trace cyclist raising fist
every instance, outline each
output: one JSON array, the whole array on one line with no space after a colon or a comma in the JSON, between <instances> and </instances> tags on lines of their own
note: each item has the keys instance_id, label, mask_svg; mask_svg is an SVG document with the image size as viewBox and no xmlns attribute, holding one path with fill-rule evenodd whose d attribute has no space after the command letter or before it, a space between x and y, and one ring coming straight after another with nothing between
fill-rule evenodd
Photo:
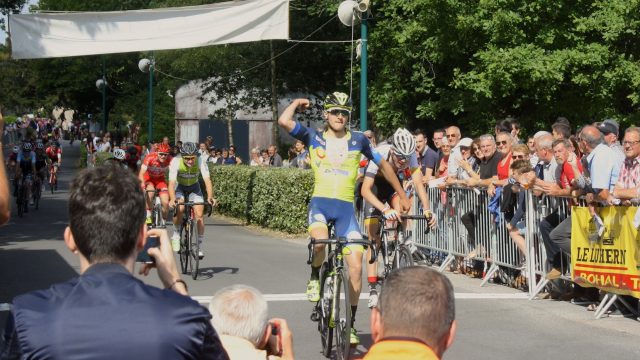
<instances>
[{"instance_id":1,"label":"cyclist raising fist","mask_svg":"<svg viewBox=\"0 0 640 360\"><path fill-rule=\"evenodd\" d=\"M316 131L306 127L293 119L295 112L309 108L309 99L295 99L280 116L278 123L294 137L304 142L309 150L310 163L314 174L314 189L309 206L309 230L311 238L326 239L329 237L327 224L332 220L335 224L335 236L350 239L362 239L353 206L355 186L361 155L363 155L377 164L393 188L401 194L400 201L405 211L410 209L410 204L390 164L373 149L369 141L361 132L353 132L347 129L351 109L349 96L340 92L334 92L325 98L323 115L327 122L324 131ZM344 252L349 271L352 331L349 338L352 345L360 342L353 325L361 288L361 273L364 249L362 245L349 244ZM325 245L316 245L311 266L311 277L307 286L307 298L313 302L319 301L319 271L325 256Z\"/></svg>"},{"instance_id":2,"label":"cyclist raising fist","mask_svg":"<svg viewBox=\"0 0 640 360\"><path fill-rule=\"evenodd\" d=\"M181 156L173 158L169 165L169 203L173 207L178 203L184 202L186 197L188 202L202 203L204 202L202 190L198 181L200 175L204 180L208 198L207 200L213 207L217 203L213 196L213 188L209 173L208 167L206 162L200 162L197 156L197 146L191 142L185 142L180 150ZM178 206L176 210L178 215L174 217L174 230L171 241L173 250L177 252L180 247L179 223L182 218L183 207ZM205 229L203 219L204 205L197 205L193 207L197 221L198 241L202 244ZM198 254L200 258L205 257L201 249Z\"/></svg>"}]
</instances>

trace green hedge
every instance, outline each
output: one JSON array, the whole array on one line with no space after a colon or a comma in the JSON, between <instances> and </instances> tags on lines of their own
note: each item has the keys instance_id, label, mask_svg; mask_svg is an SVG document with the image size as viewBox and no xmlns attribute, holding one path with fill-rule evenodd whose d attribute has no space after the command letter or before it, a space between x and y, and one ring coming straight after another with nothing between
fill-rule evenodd
<instances>
[{"instance_id":1,"label":"green hedge","mask_svg":"<svg viewBox=\"0 0 640 360\"><path fill-rule=\"evenodd\" d=\"M210 165L210 172L214 187L215 196L219 202L218 211L226 215L240 218L250 223L277 230L293 233L301 233L306 231L307 223L307 209L311 196L313 185L313 175L309 170L264 168L245 166L220 166Z\"/></svg>"}]
</instances>

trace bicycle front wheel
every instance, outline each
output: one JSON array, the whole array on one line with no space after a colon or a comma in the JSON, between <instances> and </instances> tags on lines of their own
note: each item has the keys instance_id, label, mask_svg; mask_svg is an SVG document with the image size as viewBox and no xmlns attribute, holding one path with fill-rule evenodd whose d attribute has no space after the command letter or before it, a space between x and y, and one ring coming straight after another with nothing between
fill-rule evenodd
<instances>
[{"instance_id":1,"label":"bicycle front wheel","mask_svg":"<svg viewBox=\"0 0 640 360\"><path fill-rule=\"evenodd\" d=\"M320 299L317 305L317 310L319 315L318 328L321 336L322 350L324 357L330 357L333 343L333 337L334 327L330 325L331 313L333 303L334 293L333 285L335 277L331 273L332 269L328 262L324 262L321 267L320 272Z\"/></svg>"},{"instance_id":2,"label":"bicycle front wheel","mask_svg":"<svg viewBox=\"0 0 640 360\"><path fill-rule=\"evenodd\" d=\"M193 222L189 227L190 231L189 232L189 254L192 256L189 262L190 266L191 275L194 280L197 279L199 268L199 243L195 236L195 227Z\"/></svg>"},{"instance_id":3,"label":"bicycle front wheel","mask_svg":"<svg viewBox=\"0 0 640 360\"><path fill-rule=\"evenodd\" d=\"M190 225L188 224L183 224L180 229L180 247L179 254L181 269L183 274L186 274L189 261L189 237L188 237Z\"/></svg>"},{"instance_id":4,"label":"bicycle front wheel","mask_svg":"<svg viewBox=\"0 0 640 360\"><path fill-rule=\"evenodd\" d=\"M396 254L397 259L393 262L396 266L396 268L402 268L406 267L413 266L413 260L411 252L406 246L402 245L398 245L398 250Z\"/></svg>"},{"instance_id":5,"label":"bicycle front wheel","mask_svg":"<svg viewBox=\"0 0 640 360\"><path fill-rule=\"evenodd\" d=\"M351 306L349 298L349 277L345 270L340 270L335 277L334 311L333 316L335 327L334 331L336 346L336 358L340 360L349 358L350 348L351 318Z\"/></svg>"}]
</instances>

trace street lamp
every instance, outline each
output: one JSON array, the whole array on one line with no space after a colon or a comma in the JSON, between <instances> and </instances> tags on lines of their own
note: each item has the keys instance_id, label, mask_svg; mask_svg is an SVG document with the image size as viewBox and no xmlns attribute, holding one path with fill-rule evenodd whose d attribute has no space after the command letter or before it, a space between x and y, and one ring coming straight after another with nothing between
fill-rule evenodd
<instances>
[{"instance_id":1,"label":"street lamp","mask_svg":"<svg viewBox=\"0 0 640 360\"><path fill-rule=\"evenodd\" d=\"M341 3L338 9L338 16L341 22L346 26L353 26L356 16L361 20L361 70L360 93L360 125L361 131L367 130L367 100L368 96L367 89L367 63L368 57L367 53L368 31L368 12L370 5L370 0L362 0L358 1L352 0L346 0Z\"/></svg>"},{"instance_id":2,"label":"street lamp","mask_svg":"<svg viewBox=\"0 0 640 360\"><path fill-rule=\"evenodd\" d=\"M149 72L149 80L148 103L148 135L147 142L151 142L153 133L152 126L153 128L153 75L155 66L155 62L152 56L151 59L144 58L139 61L138 66L141 72L145 73Z\"/></svg>"},{"instance_id":3,"label":"street lamp","mask_svg":"<svg viewBox=\"0 0 640 360\"><path fill-rule=\"evenodd\" d=\"M103 74L103 78L97 80L96 83L96 88L101 91L102 95L102 101L103 119L103 123L102 125L103 131L106 131L107 118L106 103L106 93L107 83L105 78Z\"/></svg>"}]
</instances>

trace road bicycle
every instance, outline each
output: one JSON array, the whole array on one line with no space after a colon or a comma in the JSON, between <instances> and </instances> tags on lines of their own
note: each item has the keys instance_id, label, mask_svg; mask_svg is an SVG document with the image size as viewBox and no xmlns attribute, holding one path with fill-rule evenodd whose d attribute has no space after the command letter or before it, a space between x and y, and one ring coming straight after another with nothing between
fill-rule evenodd
<instances>
[{"instance_id":1,"label":"road bicycle","mask_svg":"<svg viewBox=\"0 0 640 360\"><path fill-rule=\"evenodd\" d=\"M344 264L344 257L343 252L348 244L358 244L368 247L370 243L369 239L348 240L343 237L336 239L329 228L330 239L317 239L311 238L308 247L309 255L307 263L311 264L315 245L326 244L328 253L327 259L320 267L320 299L315 305L311 315L311 320L318 322L318 328L321 338L323 354L329 358L335 339L336 359L348 359L350 351L351 313L351 307L349 295L349 276ZM376 260L375 253L371 262Z\"/></svg>"},{"instance_id":2,"label":"road bicycle","mask_svg":"<svg viewBox=\"0 0 640 360\"><path fill-rule=\"evenodd\" d=\"M42 182L39 175L36 175L33 182L32 187L32 197L36 211L37 210L39 209L39 202L41 198L42 194Z\"/></svg>"},{"instance_id":3,"label":"road bicycle","mask_svg":"<svg viewBox=\"0 0 640 360\"><path fill-rule=\"evenodd\" d=\"M162 228L166 225L162 210L162 205L158 190L154 189L155 190L146 190L146 193L153 193L154 197L152 203L153 204L152 211L152 221L151 226L157 228Z\"/></svg>"},{"instance_id":4,"label":"road bicycle","mask_svg":"<svg viewBox=\"0 0 640 360\"><path fill-rule=\"evenodd\" d=\"M57 171L58 166L55 162L49 166L49 177L48 181L50 190L52 195L54 192L54 190L57 190Z\"/></svg>"},{"instance_id":5,"label":"road bicycle","mask_svg":"<svg viewBox=\"0 0 640 360\"><path fill-rule=\"evenodd\" d=\"M193 279L196 280L198 275L199 267L199 259L200 245L196 237L197 227L197 221L195 217L195 212L193 208L195 206L201 205L205 206L209 204L205 202L186 202L182 203L178 203L177 206L184 206L183 217L180 228L180 243L179 256L182 273L186 275L188 267ZM208 211L207 216L210 216L212 211L212 207L208 207Z\"/></svg>"},{"instance_id":6,"label":"road bicycle","mask_svg":"<svg viewBox=\"0 0 640 360\"><path fill-rule=\"evenodd\" d=\"M407 237L401 221L387 221L382 214L379 218L380 227L379 234L381 239L378 259L382 268L378 270L385 279L390 272L395 269L407 267L414 265L413 254L417 250L411 239ZM427 219L422 215L402 215L401 220L411 220L426 221ZM393 225L387 226L388 222Z\"/></svg>"},{"instance_id":7,"label":"road bicycle","mask_svg":"<svg viewBox=\"0 0 640 360\"><path fill-rule=\"evenodd\" d=\"M28 212L28 185L31 181L31 175L25 175L18 183L16 201L18 216L22 218L23 214Z\"/></svg>"}]
</instances>

